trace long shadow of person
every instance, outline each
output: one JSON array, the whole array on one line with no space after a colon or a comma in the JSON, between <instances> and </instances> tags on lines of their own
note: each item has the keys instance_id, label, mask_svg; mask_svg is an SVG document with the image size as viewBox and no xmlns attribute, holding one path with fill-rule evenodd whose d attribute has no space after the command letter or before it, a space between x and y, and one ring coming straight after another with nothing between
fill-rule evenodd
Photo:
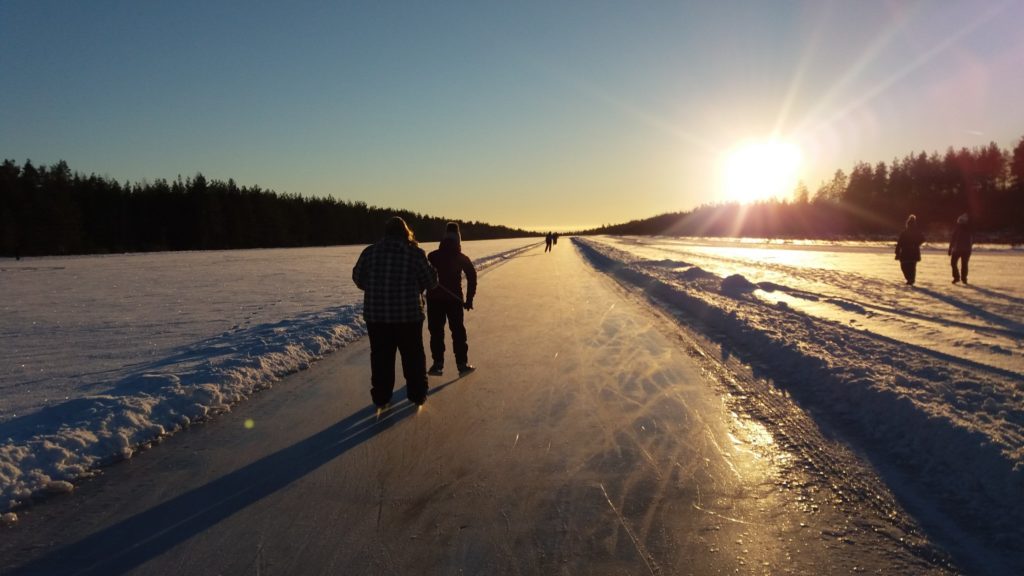
<instances>
[{"instance_id":1,"label":"long shadow of person","mask_svg":"<svg viewBox=\"0 0 1024 576\"><path fill-rule=\"evenodd\" d=\"M415 414L417 406L404 402L378 417L374 406L368 406L310 437L205 484L14 569L10 575L74 574L79 575L119 575L127 572L312 472L321 466ZM430 390L429 394L434 395L458 380L454 379Z\"/></svg>"},{"instance_id":2,"label":"long shadow of person","mask_svg":"<svg viewBox=\"0 0 1024 576\"><path fill-rule=\"evenodd\" d=\"M1024 299L1003 293L997 290L981 287L975 284L971 284L966 286L968 289L993 298L1004 300L1012 304L1024 305Z\"/></svg>"},{"instance_id":3,"label":"long shadow of person","mask_svg":"<svg viewBox=\"0 0 1024 576\"><path fill-rule=\"evenodd\" d=\"M918 291L958 308L975 317L995 324L1024 337L1024 323L1018 320L1004 317L983 308L960 300L950 295L926 288L919 288Z\"/></svg>"}]
</instances>

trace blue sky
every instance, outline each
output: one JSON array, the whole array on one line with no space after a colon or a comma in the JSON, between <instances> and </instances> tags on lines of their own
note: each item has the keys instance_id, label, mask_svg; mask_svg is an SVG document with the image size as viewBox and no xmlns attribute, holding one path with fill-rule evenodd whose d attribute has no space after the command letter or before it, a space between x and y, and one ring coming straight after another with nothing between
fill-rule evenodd
<instances>
[{"instance_id":1,"label":"blue sky","mask_svg":"<svg viewBox=\"0 0 1024 576\"><path fill-rule=\"evenodd\" d=\"M0 157L46 164L66 159L74 169L132 181L196 174L300 194L335 197L450 217L541 229L571 228L623 221L722 200L722 158L741 141L773 137L800 146L803 159L799 175L811 188L858 161L887 161L910 152L995 143L1010 148L1024 133L1024 2L935 1L931 2L219 2L75 2L3 0L0 13Z\"/></svg>"}]
</instances>

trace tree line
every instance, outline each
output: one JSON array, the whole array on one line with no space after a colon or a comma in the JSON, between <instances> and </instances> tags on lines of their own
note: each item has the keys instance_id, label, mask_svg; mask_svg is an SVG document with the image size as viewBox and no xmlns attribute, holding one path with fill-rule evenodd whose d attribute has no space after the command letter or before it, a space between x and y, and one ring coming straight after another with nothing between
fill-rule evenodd
<instances>
[{"instance_id":1,"label":"tree line","mask_svg":"<svg viewBox=\"0 0 1024 576\"><path fill-rule=\"evenodd\" d=\"M313 198L292 194L281 194L255 186L238 186L234 180L209 180L200 174L184 179L123 183L93 174L86 176L74 171L62 160L51 166L35 166L29 159L20 166L10 159L0 164L0 256L14 256L315 246L370 243L380 238L385 220L393 215L403 216L422 241L440 240L447 220L443 218L330 198ZM478 222L459 222L464 237L475 239L531 236L537 233Z\"/></svg>"},{"instance_id":2,"label":"tree line","mask_svg":"<svg viewBox=\"0 0 1024 576\"><path fill-rule=\"evenodd\" d=\"M842 169L836 171L832 179L822 183L813 194L803 183L798 184L792 199L767 201L749 205L734 203L706 205L688 212L676 212L615 225L608 225L579 233L786 238L868 238L889 237L901 229L907 216L914 213L929 237L944 237L960 214L967 213L976 233L983 240L1024 244L1024 141L1023 137L1011 150L1004 150L994 143L974 148L947 149L945 153L912 153L887 163L858 162L848 174Z\"/></svg>"},{"instance_id":3,"label":"tree line","mask_svg":"<svg viewBox=\"0 0 1024 576\"><path fill-rule=\"evenodd\" d=\"M371 243L379 238L383 222L393 214L404 217L422 241L436 241L444 234L444 218L330 198L312 198L207 178L200 173L191 178L130 183L72 171L64 160L52 166L6 160L0 166L0 255L6 256L316 246ZM766 201L747 206L736 203L706 205L688 212L677 212L579 232L617 234L791 238L887 238L900 229L908 214L914 213L929 237L945 236L959 214L968 213L978 238L989 241L1024 242L1024 137L1010 150L1003 150L993 142L983 147L948 149L944 154L919 152L874 165L859 161L849 173L838 169L831 180L820 184L812 195L804 183L798 184L792 199ZM480 239L532 236L534 232L477 222L459 222L465 238Z\"/></svg>"}]
</instances>

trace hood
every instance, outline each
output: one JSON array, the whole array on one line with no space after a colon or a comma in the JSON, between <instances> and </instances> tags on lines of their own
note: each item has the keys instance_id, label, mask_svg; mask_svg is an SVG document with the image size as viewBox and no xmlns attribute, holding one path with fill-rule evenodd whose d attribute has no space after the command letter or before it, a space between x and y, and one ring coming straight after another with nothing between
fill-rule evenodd
<instances>
[{"instance_id":1,"label":"hood","mask_svg":"<svg viewBox=\"0 0 1024 576\"><path fill-rule=\"evenodd\" d=\"M446 235L440 242L439 248L440 250L461 252L461 241L456 235Z\"/></svg>"}]
</instances>

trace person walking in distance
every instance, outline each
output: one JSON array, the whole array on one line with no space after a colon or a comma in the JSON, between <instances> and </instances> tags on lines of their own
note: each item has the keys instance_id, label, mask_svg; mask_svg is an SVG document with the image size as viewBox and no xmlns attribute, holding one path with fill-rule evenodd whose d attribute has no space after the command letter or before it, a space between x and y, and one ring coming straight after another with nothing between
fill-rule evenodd
<instances>
[{"instance_id":1,"label":"person walking in distance","mask_svg":"<svg viewBox=\"0 0 1024 576\"><path fill-rule=\"evenodd\" d=\"M461 233L457 223L449 222L439 248L428 255L428 260L438 272L439 285L427 293L427 311L432 363L428 373L432 375L443 375L445 344L445 323L449 325L456 364L459 374L464 374L476 369L468 361L468 339L464 321L464 312L472 309L477 287L477 274L471 259L461 252ZM462 291L462 277L464 273L467 281L467 291L464 299Z\"/></svg>"},{"instance_id":2,"label":"person walking in distance","mask_svg":"<svg viewBox=\"0 0 1024 576\"><path fill-rule=\"evenodd\" d=\"M428 386L422 331L424 316L424 291L436 287L438 283L437 272L430 264L423 249L419 248L413 233L402 218L395 216L387 221L382 239L364 249L353 268L352 277L357 287L364 291L364 316L371 347L371 398L379 410L389 405L394 390L396 350L400 354L409 402L420 405L426 401Z\"/></svg>"},{"instance_id":3,"label":"person walking in distance","mask_svg":"<svg viewBox=\"0 0 1024 576\"><path fill-rule=\"evenodd\" d=\"M916 216L912 214L907 218L905 230L899 236L895 250L896 258L900 263L901 268L906 280L906 284L913 286L916 280L916 270L917 264L921 259L920 247L925 241L923 234L919 231Z\"/></svg>"},{"instance_id":4,"label":"person walking in distance","mask_svg":"<svg viewBox=\"0 0 1024 576\"><path fill-rule=\"evenodd\" d=\"M968 215L964 212L956 221L948 250L952 270L953 282L955 284L961 281L967 285L968 265L973 245L973 236L970 228Z\"/></svg>"}]
</instances>

